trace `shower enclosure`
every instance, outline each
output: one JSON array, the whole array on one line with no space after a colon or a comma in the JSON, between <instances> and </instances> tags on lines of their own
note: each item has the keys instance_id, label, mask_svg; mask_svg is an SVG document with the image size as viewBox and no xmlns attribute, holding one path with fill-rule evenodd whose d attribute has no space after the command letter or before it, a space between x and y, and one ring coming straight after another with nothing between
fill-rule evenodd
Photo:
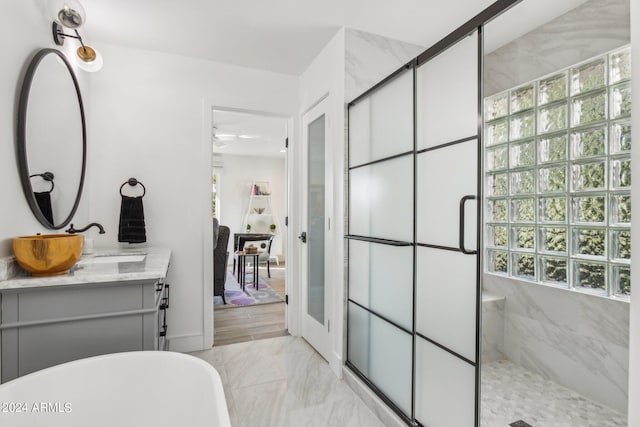
<instances>
[{"instance_id":1,"label":"shower enclosure","mask_svg":"<svg viewBox=\"0 0 640 427\"><path fill-rule=\"evenodd\" d=\"M435 426L471 426L479 424L480 276L482 268L480 255L482 210L478 201L482 193L482 95L483 24L518 2L498 1L454 32L348 105L349 141L348 166L349 170L348 273L348 309L347 366L372 389L408 424Z\"/></svg>"},{"instance_id":2,"label":"shower enclosure","mask_svg":"<svg viewBox=\"0 0 640 427\"><path fill-rule=\"evenodd\" d=\"M498 25L484 26L498 16L511 32L520 32L514 22L525 22L532 27L515 35L515 39L562 14L558 25L567 25L567 9L539 12L538 21L513 19L504 13L519 1L498 1L348 105L348 228L347 235L348 273L347 366L409 425L437 427L493 425L489 416L480 420L480 394L491 397L490 388L481 391L480 362L489 360L481 350L482 282L501 292L499 298L485 302L487 306L518 308L532 305L519 292L546 293L533 310L540 318L571 322L571 316L586 320L585 307L592 307L614 318L626 318L616 298L628 291L620 274L612 276L617 286L607 285L609 301L583 293L577 295L543 287L538 283L507 282L525 254L529 260L539 248L515 247L511 258L502 247L502 270L496 271L494 223L493 198L501 204L503 214L513 219L520 199L494 198L490 190L504 186L508 193L518 183L519 165L506 179L492 169L492 156L485 171L484 158L489 143L483 126L486 80L483 75L489 57L493 80L508 80L500 56L485 54L485 42L495 51L497 37L506 37ZM584 353L584 379L589 368L616 387L626 378L624 369L600 367L591 356L599 347L588 339L606 329L619 345L615 354L605 356L614 365L624 358L625 327L608 321L611 328L588 323L588 318L576 333L570 325L550 332L541 322L542 334L568 334L565 341L585 346L566 350L557 342L539 343L546 336L511 344L510 353L527 362L526 355L546 351L562 362L562 351L571 358L570 368L583 369L578 358ZM534 193L539 190L547 165L539 170L530 165ZM610 242L618 242L628 234L628 224L615 224ZM629 151L625 148L611 160L621 172ZM487 371L487 378L507 377L499 362ZM610 261L614 272L622 272L629 260L616 258ZM513 148L519 153L534 142L515 138ZM528 17L534 2L517 6L513 10ZM627 82L623 79L610 93L628 94ZM501 237L507 241L519 241L515 233L524 231L517 227ZM508 315L504 314L505 324L496 328L503 336L505 349ZM622 0L605 0L615 15L625 16L612 4ZM496 313L489 313L487 332L495 326ZM613 196L627 195L629 188L617 186ZM516 57L510 65L519 70L525 59ZM544 248L535 263L551 259ZM571 124L567 135L580 131L580 124ZM612 132L625 124L606 122ZM591 1L584 10L605 6ZM625 51L614 50L610 58L619 58ZM519 54L528 49L515 44L514 51ZM579 45L583 33L577 30L575 43ZM530 210L538 212L539 202L534 202ZM545 242L537 233L530 240ZM488 27L493 33L490 41L486 36ZM490 210L485 227L485 207ZM574 255L565 250L565 259ZM556 279L564 276L556 269ZM515 320L529 321L523 315Z\"/></svg>"}]
</instances>

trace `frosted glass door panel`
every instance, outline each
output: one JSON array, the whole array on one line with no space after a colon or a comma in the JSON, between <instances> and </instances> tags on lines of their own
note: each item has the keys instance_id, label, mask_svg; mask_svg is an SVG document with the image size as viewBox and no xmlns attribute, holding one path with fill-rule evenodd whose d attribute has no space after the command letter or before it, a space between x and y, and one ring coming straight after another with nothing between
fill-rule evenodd
<instances>
[{"instance_id":1,"label":"frosted glass door panel","mask_svg":"<svg viewBox=\"0 0 640 427\"><path fill-rule=\"evenodd\" d=\"M360 372L368 376L369 370L369 348L371 324L371 316L367 311L360 308L353 304L349 303L348 324L348 359L353 365L357 367Z\"/></svg>"},{"instance_id":2,"label":"frosted glass door panel","mask_svg":"<svg viewBox=\"0 0 640 427\"><path fill-rule=\"evenodd\" d=\"M421 247L417 248L417 284L416 331L470 360L475 362L476 334L476 256L463 254L458 252Z\"/></svg>"},{"instance_id":3,"label":"frosted glass door panel","mask_svg":"<svg viewBox=\"0 0 640 427\"><path fill-rule=\"evenodd\" d=\"M409 155L395 159L351 170L349 184L350 200L349 233L355 235L413 242L413 157Z\"/></svg>"},{"instance_id":4,"label":"frosted glass door panel","mask_svg":"<svg viewBox=\"0 0 640 427\"><path fill-rule=\"evenodd\" d=\"M418 149L430 147L472 136L478 134L478 42L477 33L474 33L420 67L417 71L417 115Z\"/></svg>"},{"instance_id":5,"label":"frosted glass door panel","mask_svg":"<svg viewBox=\"0 0 640 427\"><path fill-rule=\"evenodd\" d=\"M432 427L466 427L474 425L475 413L475 368L469 364L419 337L416 340L416 418L422 425Z\"/></svg>"},{"instance_id":6,"label":"frosted glass door panel","mask_svg":"<svg viewBox=\"0 0 640 427\"><path fill-rule=\"evenodd\" d=\"M317 320L320 324L324 324L325 298L325 289L324 272L325 266L324 257L325 245L324 224L326 224L325 215L325 116L323 115L308 125L308 207L307 211L308 233L308 268L307 311L310 316Z\"/></svg>"},{"instance_id":7,"label":"frosted glass door panel","mask_svg":"<svg viewBox=\"0 0 640 427\"><path fill-rule=\"evenodd\" d=\"M374 92L368 97L358 102L349 109L349 166L356 166L412 150L413 146L413 74L410 70L401 74Z\"/></svg>"},{"instance_id":8,"label":"frosted glass door panel","mask_svg":"<svg viewBox=\"0 0 640 427\"><path fill-rule=\"evenodd\" d=\"M466 142L422 153L417 156L418 171L417 196L417 242L421 243L458 248L460 231L459 222L460 201L464 196L477 194L477 139ZM477 208L476 201L472 200L465 203L465 249L472 250L477 248L476 226L477 216Z\"/></svg>"},{"instance_id":9,"label":"frosted glass door panel","mask_svg":"<svg viewBox=\"0 0 640 427\"><path fill-rule=\"evenodd\" d=\"M349 240L349 298L411 331L412 328L413 298L413 250L411 246L401 247L351 240Z\"/></svg>"},{"instance_id":10,"label":"frosted glass door panel","mask_svg":"<svg viewBox=\"0 0 640 427\"><path fill-rule=\"evenodd\" d=\"M371 97L366 97L354 105L349 108L349 112L348 123L349 131L348 135L349 139L349 167L355 166L369 162L372 155L373 149L371 146Z\"/></svg>"},{"instance_id":11,"label":"frosted glass door panel","mask_svg":"<svg viewBox=\"0 0 640 427\"><path fill-rule=\"evenodd\" d=\"M412 336L387 322L378 318L352 303L349 303L349 360L398 406L406 413L411 413L411 403L412 373L411 365L412 355ZM360 340L360 345L365 344L369 347L356 345L356 340ZM357 329L366 326L370 329ZM355 361L360 361L361 365L357 365ZM364 317L368 317L368 321L364 321ZM354 341L350 338L355 335ZM361 339L360 336L369 336Z\"/></svg>"}]
</instances>

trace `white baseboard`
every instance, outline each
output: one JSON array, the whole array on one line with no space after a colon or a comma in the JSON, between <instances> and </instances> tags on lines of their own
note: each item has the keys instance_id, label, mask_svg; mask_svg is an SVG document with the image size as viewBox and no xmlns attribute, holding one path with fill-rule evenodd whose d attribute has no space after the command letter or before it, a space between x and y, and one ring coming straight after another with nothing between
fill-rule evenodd
<instances>
[{"instance_id":1,"label":"white baseboard","mask_svg":"<svg viewBox=\"0 0 640 427\"><path fill-rule=\"evenodd\" d=\"M343 364L342 357L337 353L332 351L331 356L329 363L330 367L334 373L338 378L342 379L343 371Z\"/></svg>"},{"instance_id":2,"label":"white baseboard","mask_svg":"<svg viewBox=\"0 0 640 427\"><path fill-rule=\"evenodd\" d=\"M169 350L177 352L192 352L196 351L205 350L204 345L204 338L202 334L196 335L190 335L169 337Z\"/></svg>"}]
</instances>

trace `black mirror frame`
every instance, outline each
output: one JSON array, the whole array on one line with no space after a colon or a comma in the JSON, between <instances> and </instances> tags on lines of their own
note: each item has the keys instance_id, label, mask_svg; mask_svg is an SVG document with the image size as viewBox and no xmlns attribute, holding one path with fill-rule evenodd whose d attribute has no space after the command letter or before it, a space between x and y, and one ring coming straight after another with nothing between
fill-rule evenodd
<instances>
[{"instance_id":1,"label":"black mirror frame","mask_svg":"<svg viewBox=\"0 0 640 427\"><path fill-rule=\"evenodd\" d=\"M79 205L84 185L86 165L87 139L84 105L78 81L71 65L63 53L55 49L47 48L38 51L30 62L25 75L20 95L18 110L16 149L18 168L23 191L28 204L36 219L44 226L49 229L58 230L69 224L76 212ZM80 181L74 204L67 218L57 225L50 223L42 213L36 201L31 183L28 165L26 133L28 102L32 82L40 62L49 54L57 55L63 62L67 68L74 84L80 111L82 126L82 165Z\"/></svg>"}]
</instances>

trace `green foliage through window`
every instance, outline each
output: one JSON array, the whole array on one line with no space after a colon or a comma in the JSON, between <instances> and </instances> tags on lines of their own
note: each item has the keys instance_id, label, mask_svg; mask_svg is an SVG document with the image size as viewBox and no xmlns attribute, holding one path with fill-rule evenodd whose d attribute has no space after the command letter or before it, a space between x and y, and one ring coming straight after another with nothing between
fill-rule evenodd
<instances>
[{"instance_id":1,"label":"green foliage through window","mask_svg":"<svg viewBox=\"0 0 640 427\"><path fill-rule=\"evenodd\" d=\"M543 272L543 281L548 282L553 282L561 284L567 284L567 259L557 258L542 257L541 259Z\"/></svg>"}]
</instances>

